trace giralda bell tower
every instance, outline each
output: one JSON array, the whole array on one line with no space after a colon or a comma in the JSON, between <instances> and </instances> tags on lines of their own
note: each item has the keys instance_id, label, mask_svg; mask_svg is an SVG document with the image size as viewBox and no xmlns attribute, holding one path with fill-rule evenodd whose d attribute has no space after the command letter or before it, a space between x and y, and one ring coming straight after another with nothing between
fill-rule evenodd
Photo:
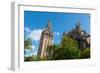
<instances>
[{"instance_id":1,"label":"giralda bell tower","mask_svg":"<svg viewBox=\"0 0 100 73\"><path fill-rule=\"evenodd\" d=\"M46 56L47 56L46 48L51 45L52 45L53 34L52 30L51 21L49 19L45 29L42 31L40 41L38 53L38 55L42 58Z\"/></svg>"}]
</instances>

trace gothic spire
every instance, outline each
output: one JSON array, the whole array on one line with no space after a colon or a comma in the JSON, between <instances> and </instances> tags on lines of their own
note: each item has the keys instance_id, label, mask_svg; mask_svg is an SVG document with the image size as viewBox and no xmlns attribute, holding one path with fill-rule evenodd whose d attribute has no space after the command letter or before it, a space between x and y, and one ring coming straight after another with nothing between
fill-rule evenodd
<instances>
[{"instance_id":1,"label":"gothic spire","mask_svg":"<svg viewBox=\"0 0 100 73\"><path fill-rule=\"evenodd\" d=\"M79 20L76 25L77 30L78 29L81 29L81 25Z\"/></svg>"},{"instance_id":2,"label":"gothic spire","mask_svg":"<svg viewBox=\"0 0 100 73\"><path fill-rule=\"evenodd\" d=\"M47 27L46 28L50 30L51 30L51 20L49 18L47 25Z\"/></svg>"}]
</instances>

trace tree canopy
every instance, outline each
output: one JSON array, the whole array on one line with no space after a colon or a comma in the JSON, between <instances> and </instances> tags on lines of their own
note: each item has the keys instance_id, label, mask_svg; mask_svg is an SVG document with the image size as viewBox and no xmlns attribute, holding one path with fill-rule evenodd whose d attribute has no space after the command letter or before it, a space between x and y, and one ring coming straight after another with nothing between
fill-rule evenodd
<instances>
[{"instance_id":1,"label":"tree canopy","mask_svg":"<svg viewBox=\"0 0 100 73\"><path fill-rule=\"evenodd\" d=\"M79 59L90 58L90 48L85 48L82 50L80 49L77 41L68 36L63 36L60 43L59 44L55 44L47 47L46 49L47 53L47 56L41 59L41 57L39 56L34 56L34 55L29 57L25 57L25 61L34 61L49 60L58 60L73 59ZM31 39L27 38L29 39L25 39L24 42L24 48L29 49L31 49L32 45L32 43Z\"/></svg>"},{"instance_id":2,"label":"tree canopy","mask_svg":"<svg viewBox=\"0 0 100 73\"><path fill-rule=\"evenodd\" d=\"M78 46L78 42L70 37L68 36L64 36L64 38L63 36L59 45L52 45L47 48L47 54L48 52L47 59L50 60L57 60L70 59L76 59L85 58L89 58L90 56L90 49L84 49L84 51L81 51Z\"/></svg>"}]
</instances>

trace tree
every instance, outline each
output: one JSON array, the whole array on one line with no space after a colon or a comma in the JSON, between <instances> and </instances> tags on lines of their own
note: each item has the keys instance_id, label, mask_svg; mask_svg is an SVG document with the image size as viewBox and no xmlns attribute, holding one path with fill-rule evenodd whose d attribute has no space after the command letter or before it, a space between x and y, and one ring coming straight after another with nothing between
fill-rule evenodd
<instances>
[{"instance_id":1,"label":"tree","mask_svg":"<svg viewBox=\"0 0 100 73\"><path fill-rule=\"evenodd\" d=\"M29 38L25 38L24 41L24 49L32 49L32 40Z\"/></svg>"},{"instance_id":2,"label":"tree","mask_svg":"<svg viewBox=\"0 0 100 73\"><path fill-rule=\"evenodd\" d=\"M49 60L53 60L55 55L53 54L56 54L56 50L57 50L59 46L57 45L50 45L52 46L48 46L46 50L47 52L47 59Z\"/></svg>"},{"instance_id":3,"label":"tree","mask_svg":"<svg viewBox=\"0 0 100 73\"><path fill-rule=\"evenodd\" d=\"M62 40L61 41L61 47L66 48L80 48L78 46L78 42L70 37L68 36L63 36Z\"/></svg>"},{"instance_id":4,"label":"tree","mask_svg":"<svg viewBox=\"0 0 100 73\"><path fill-rule=\"evenodd\" d=\"M43 60L39 57L41 56L31 55L33 56L24 57L24 61L38 61Z\"/></svg>"},{"instance_id":5,"label":"tree","mask_svg":"<svg viewBox=\"0 0 100 73\"><path fill-rule=\"evenodd\" d=\"M69 59L78 59L80 56L80 50L75 48L66 48L60 47L54 52L53 57L54 60Z\"/></svg>"},{"instance_id":6,"label":"tree","mask_svg":"<svg viewBox=\"0 0 100 73\"><path fill-rule=\"evenodd\" d=\"M68 59L78 59L80 56L80 50L78 49L78 45L77 41L76 41L68 36L64 36L61 40L60 46L56 45L52 45L47 48L48 55L48 59L51 60L55 60Z\"/></svg>"},{"instance_id":7,"label":"tree","mask_svg":"<svg viewBox=\"0 0 100 73\"><path fill-rule=\"evenodd\" d=\"M24 61L33 61L33 58L31 57L24 57Z\"/></svg>"},{"instance_id":8,"label":"tree","mask_svg":"<svg viewBox=\"0 0 100 73\"><path fill-rule=\"evenodd\" d=\"M81 51L80 59L81 58L90 58L90 48L85 48L85 49Z\"/></svg>"},{"instance_id":9,"label":"tree","mask_svg":"<svg viewBox=\"0 0 100 73\"><path fill-rule=\"evenodd\" d=\"M63 59L78 59L80 55L80 51L78 46L78 42L70 37L68 36L63 36L62 41L61 39L61 44L60 55L62 58Z\"/></svg>"},{"instance_id":10,"label":"tree","mask_svg":"<svg viewBox=\"0 0 100 73\"><path fill-rule=\"evenodd\" d=\"M24 53L25 55L27 51L25 50L31 50L32 48L32 40L30 38L26 38L24 35ZM27 61L32 61L33 60L32 57L25 57L24 55L24 60Z\"/></svg>"}]
</instances>

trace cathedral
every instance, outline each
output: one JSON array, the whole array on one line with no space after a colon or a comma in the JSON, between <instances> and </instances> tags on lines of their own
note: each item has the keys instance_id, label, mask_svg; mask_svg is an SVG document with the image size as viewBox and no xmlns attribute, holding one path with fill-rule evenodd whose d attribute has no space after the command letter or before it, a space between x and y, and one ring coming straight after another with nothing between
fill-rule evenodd
<instances>
[{"instance_id":1,"label":"cathedral","mask_svg":"<svg viewBox=\"0 0 100 73\"><path fill-rule=\"evenodd\" d=\"M75 28L68 32L64 32L63 35L64 36L69 36L73 39L77 41L80 49L89 48L90 48L90 35L85 31L81 28L81 26L80 22L77 22L76 27ZM53 35L51 21L49 20L44 30L42 31L40 41L38 53L38 57L39 56L42 58L47 56L47 53L46 48L51 45L53 45L52 41L53 39Z\"/></svg>"},{"instance_id":2,"label":"cathedral","mask_svg":"<svg viewBox=\"0 0 100 73\"><path fill-rule=\"evenodd\" d=\"M77 41L78 41L79 48L82 49L86 48L90 48L90 35L84 30L82 30L80 22L77 22L76 27L70 31L69 32L65 32L64 31L63 36L69 36L73 39Z\"/></svg>"},{"instance_id":3,"label":"cathedral","mask_svg":"<svg viewBox=\"0 0 100 73\"><path fill-rule=\"evenodd\" d=\"M51 23L50 19L47 24L45 29L42 31L41 35L39 48L38 53L38 55L42 58L46 56L47 56L46 48L51 45L52 45L53 35Z\"/></svg>"}]
</instances>

